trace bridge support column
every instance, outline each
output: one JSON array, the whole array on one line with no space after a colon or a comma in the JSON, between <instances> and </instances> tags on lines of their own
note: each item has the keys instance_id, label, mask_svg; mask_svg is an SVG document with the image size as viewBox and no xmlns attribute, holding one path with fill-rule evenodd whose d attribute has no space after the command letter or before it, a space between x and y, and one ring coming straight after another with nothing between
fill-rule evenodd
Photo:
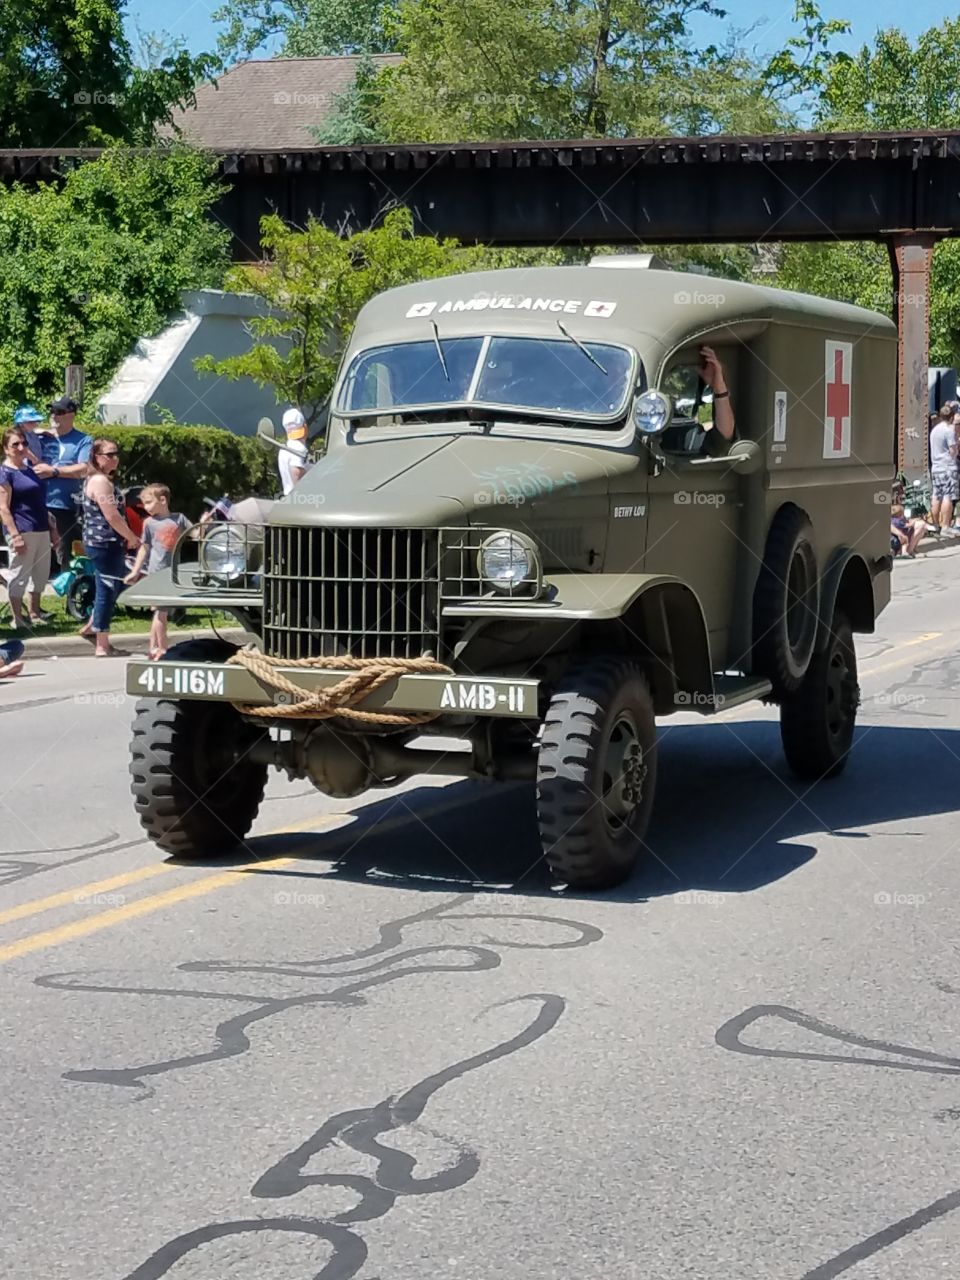
<instances>
[{"instance_id":1,"label":"bridge support column","mask_svg":"<svg viewBox=\"0 0 960 1280\"><path fill-rule=\"evenodd\" d=\"M894 296L894 316L899 330L897 400L897 468L910 479L925 477L928 467L928 442L929 279L933 248L937 239L933 234L905 233L889 237L887 242L893 274Z\"/></svg>"}]
</instances>

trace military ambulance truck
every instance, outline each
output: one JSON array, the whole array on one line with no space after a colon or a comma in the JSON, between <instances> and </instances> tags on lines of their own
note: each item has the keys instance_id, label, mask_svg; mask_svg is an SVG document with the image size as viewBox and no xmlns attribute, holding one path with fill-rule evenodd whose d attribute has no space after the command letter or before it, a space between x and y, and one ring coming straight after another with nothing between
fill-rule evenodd
<instances>
[{"instance_id":1,"label":"military ambulance truck","mask_svg":"<svg viewBox=\"0 0 960 1280\"><path fill-rule=\"evenodd\" d=\"M559 881L587 890L612 886L629 874L644 849L657 778L656 719L683 711L714 717L755 699L778 706L786 762L804 780L832 777L844 769L860 701L853 633L870 633L890 594L889 496L894 467L896 327L881 314L785 291L600 259L587 266L466 274L390 289L359 314L329 402L326 454L260 525L214 524L180 541L173 566L130 591L145 605L226 608L257 641L239 648L214 638L175 645L161 662L131 661L127 689L138 696L132 743L133 792L144 827L160 848L180 858L200 858L236 845L251 830L271 767L308 780L327 795L349 798L423 772L533 782L543 854ZM709 393L698 372L706 344L722 362L737 430L729 441L710 425ZM425 749L424 734L462 739L461 751Z\"/></svg>"}]
</instances>

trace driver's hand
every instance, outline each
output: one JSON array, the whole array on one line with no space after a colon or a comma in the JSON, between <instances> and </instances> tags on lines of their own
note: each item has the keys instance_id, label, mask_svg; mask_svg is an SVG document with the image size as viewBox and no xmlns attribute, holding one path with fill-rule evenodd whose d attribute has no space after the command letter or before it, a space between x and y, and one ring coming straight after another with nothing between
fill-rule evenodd
<instances>
[{"instance_id":1,"label":"driver's hand","mask_svg":"<svg viewBox=\"0 0 960 1280\"><path fill-rule=\"evenodd\" d=\"M724 374L722 365L714 350L708 346L702 346L700 350L701 363L698 368L699 377L714 391L724 388Z\"/></svg>"}]
</instances>

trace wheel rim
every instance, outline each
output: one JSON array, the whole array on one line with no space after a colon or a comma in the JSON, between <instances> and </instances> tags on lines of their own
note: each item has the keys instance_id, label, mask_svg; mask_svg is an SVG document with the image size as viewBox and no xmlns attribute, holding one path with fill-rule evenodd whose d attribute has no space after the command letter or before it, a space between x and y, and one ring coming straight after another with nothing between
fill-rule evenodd
<instances>
[{"instance_id":1,"label":"wheel rim","mask_svg":"<svg viewBox=\"0 0 960 1280\"><path fill-rule=\"evenodd\" d=\"M217 713L218 708L209 708L207 714L200 716L192 736L194 775L206 794L216 790L220 802L232 795L242 793L246 785L242 769L250 743L241 725L231 723L230 718Z\"/></svg>"},{"instance_id":2,"label":"wheel rim","mask_svg":"<svg viewBox=\"0 0 960 1280\"><path fill-rule=\"evenodd\" d=\"M832 652L827 671L826 694L826 716L828 731L834 739L842 737L849 729L851 718L856 709L858 700L858 689L856 677L845 649L838 644Z\"/></svg>"},{"instance_id":3,"label":"wheel rim","mask_svg":"<svg viewBox=\"0 0 960 1280\"><path fill-rule=\"evenodd\" d=\"M811 607L811 598L813 586L807 564L801 555L795 554L790 565L788 573L785 609L785 615L788 646L793 653L801 654L807 646L816 616L816 609Z\"/></svg>"},{"instance_id":4,"label":"wheel rim","mask_svg":"<svg viewBox=\"0 0 960 1280\"><path fill-rule=\"evenodd\" d=\"M606 824L612 835L619 835L629 824L631 819L642 803L647 770L643 757L643 749L635 722L629 714L623 713L615 721L607 738L602 777L601 804Z\"/></svg>"}]
</instances>

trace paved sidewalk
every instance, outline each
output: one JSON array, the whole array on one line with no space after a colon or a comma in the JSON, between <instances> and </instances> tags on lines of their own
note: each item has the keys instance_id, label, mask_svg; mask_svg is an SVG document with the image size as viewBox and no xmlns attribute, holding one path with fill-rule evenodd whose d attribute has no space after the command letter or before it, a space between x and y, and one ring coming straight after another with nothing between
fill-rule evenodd
<instances>
[{"instance_id":1,"label":"paved sidewalk","mask_svg":"<svg viewBox=\"0 0 960 1280\"><path fill-rule=\"evenodd\" d=\"M30 635L20 634L25 646L24 659L33 661L46 658L77 657L94 656L94 644L77 635L51 635L46 637L39 633ZM198 638L205 638L218 635L234 643L244 643L248 637L246 632L239 628L225 628L215 632L209 627L170 632L171 645ZM113 637L114 646L122 653L134 655L147 652L149 647L149 632L136 633L116 633Z\"/></svg>"}]
</instances>

